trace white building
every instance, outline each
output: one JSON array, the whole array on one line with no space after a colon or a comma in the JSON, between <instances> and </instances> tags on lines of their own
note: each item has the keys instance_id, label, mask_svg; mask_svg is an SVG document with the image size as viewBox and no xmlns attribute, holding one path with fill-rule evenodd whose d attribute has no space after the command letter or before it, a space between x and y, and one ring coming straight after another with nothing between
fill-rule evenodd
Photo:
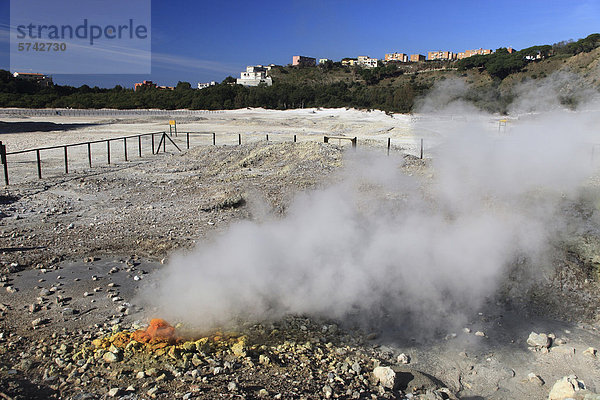
<instances>
[{"instance_id":1,"label":"white building","mask_svg":"<svg viewBox=\"0 0 600 400\"><path fill-rule=\"evenodd\" d=\"M367 68L373 68L377 67L378 59L374 58L371 58L367 56L358 56L357 60L357 64L360 66Z\"/></svg>"},{"instance_id":2,"label":"white building","mask_svg":"<svg viewBox=\"0 0 600 400\"><path fill-rule=\"evenodd\" d=\"M257 86L260 84L265 84L268 86L272 86L272 78L266 74L272 68L259 65L254 66L247 66L247 67L245 72L241 72L241 76L236 81L236 83L241 85L248 86Z\"/></svg>"},{"instance_id":3,"label":"white building","mask_svg":"<svg viewBox=\"0 0 600 400\"><path fill-rule=\"evenodd\" d=\"M326 58L322 58L320 59L319 59L318 63L320 64L324 64L329 61L331 61L331 60Z\"/></svg>"},{"instance_id":4,"label":"white building","mask_svg":"<svg viewBox=\"0 0 600 400\"><path fill-rule=\"evenodd\" d=\"M198 83L197 86L198 89L203 89L212 86L216 85L216 82L214 81L212 81L208 83Z\"/></svg>"}]
</instances>

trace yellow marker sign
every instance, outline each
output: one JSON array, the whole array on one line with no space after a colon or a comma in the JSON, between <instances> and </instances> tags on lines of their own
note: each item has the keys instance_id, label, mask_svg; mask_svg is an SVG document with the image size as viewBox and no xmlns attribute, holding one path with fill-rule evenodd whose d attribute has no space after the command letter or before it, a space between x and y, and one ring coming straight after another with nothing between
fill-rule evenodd
<instances>
[{"instance_id":1,"label":"yellow marker sign","mask_svg":"<svg viewBox=\"0 0 600 400\"><path fill-rule=\"evenodd\" d=\"M174 120L169 120L169 125L173 126L176 125L176 121Z\"/></svg>"}]
</instances>

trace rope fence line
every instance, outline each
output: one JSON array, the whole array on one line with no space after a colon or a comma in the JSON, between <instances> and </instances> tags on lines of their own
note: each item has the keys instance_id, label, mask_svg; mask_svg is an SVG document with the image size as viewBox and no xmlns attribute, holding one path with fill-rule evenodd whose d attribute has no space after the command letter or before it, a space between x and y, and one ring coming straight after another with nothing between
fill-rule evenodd
<instances>
[{"instance_id":1,"label":"rope fence line","mask_svg":"<svg viewBox=\"0 0 600 400\"><path fill-rule=\"evenodd\" d=\"M35 153L35 160L13 160L10 164L27 164L34 162L36 166L37 178L44 179L42 152L47 153L52 151L61 150L62 156L46 157L46 166L52 162L56 164L62 164L64 175L74 171L71 167L74 162L84 159L85 167L90 169L99 164L111 165L118 150L110 144L122 142L122 158L125 162L132 161L131 155L137 153L138 160L144 157L144 149L150 148L152 156L167 151L167 146L182 151L181 145L189 150L193 146L192 139L197 138L208 138L210 142L203 140L201 144L197 139L195 145L217 145L217 134L213 132L181 132L177 133L162 131L110 138L60 145L48 146L7 152L7 146L0 141L0 161L3 167L5 187L9 185L9 163L8 156L12 157L31 153ZM310 142L322 137L325 144L336 138L340 144L342 140L349 140L353 149L356 149L358 141L357 137L352 137L328 135L320 136L309 136ZM237 140L224 140L222 145L242 145L242 133L222 136L237 136ZM99 151L96 145L93 153L93 145L102 144L106 144L105 151ZM391 138L387 138L387 155L390 155ZM420 139L420 158L423 159L423 139ZM248 143L254 141L259 135L248 137ZM291 138L294 144L299 140L295 133ZM269 134L265 134L265 142L270 142ZM288 140L271 140L271 142L284 142ZM280 139L282 135L278 134L274 136ZM62 158L62 162L55 161ZM54 169L59 168L55 164Z\"/></svg>"}]
</instances>

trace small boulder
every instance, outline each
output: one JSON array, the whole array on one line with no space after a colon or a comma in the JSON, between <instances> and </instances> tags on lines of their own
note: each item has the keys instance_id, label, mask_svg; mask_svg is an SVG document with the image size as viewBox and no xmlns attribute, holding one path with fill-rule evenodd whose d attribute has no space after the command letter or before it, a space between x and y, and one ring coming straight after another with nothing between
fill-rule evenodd
<instances>
[{"instance_id":1,"label":"small boulder","mask_svg":"<svg viewBox=\"0 0 600 400\"><path fill-rule=\"evenodd\" d=\"M409 364L410 362L410 357L407 355L403 353L399 355L398 355L397 359L398 363L403 364Z\"/></svg>"},{"instance_id":2,"label":"small boulder","mask_svg":"<svg viewBox=\"0 0 600 400\"><path fill-rule=\"evenodd\" d=\"M534 373L529 373L528 376L528 381L538 386L543 386L545 383L543 379L538 375Z\"/></svg>"},{"instance_id":3,"label":"small boulder","mask_svg":"<svg viewBox=\"0 0 600 400\"><path fill-rule=\"evenodd\" d=\"M551 338L547 335L543 333L538 334L534 332L531 332L527 340L527 344L532 347L541 349L542 348L549 348L551 344Z\"/></svg>"},{"instance_id":4,"label":"small boulder","mask_svg":"<svg viewBox=\"0 0 600 400\"><path fill-rule=\"evenodd\" d=\"M103 357L103 361L107 363L111 363L118 362L119 360L119 355L116 354L109 351L105 353L104 353L102 359Z\"/></svg>"},{"instance_id":5,"label":"small boulder","mask_svg":"<svg viewBox=\"0 0 600 400\"><path fill-rule=\"evenodd\" d=\"M384 388L394 389L396 381L396 374L392 368L388 367L382 367L380 366L373 369L373 375L377 383L381 384Z\"/></svg>"},{"instance_id":6,"label":"small boulder","mask_svg":"<svg viewBox=\"0 0 600 400\"><path fill-rule=\"evenodd\" d=\"M591 356L592 357L596 357L597 353L597 349L596 349L593 347L589 347L582 353L585 355Z\"/></svg>"},{"instance_id":7,"label":"small boulder","mask_svg":"<svg viewBox=\"0 0 600 400\"><path fill-rule=\"evenodd\" d=\"M323 393L325 397L325 398L330 399L333 394L333 390L330 385L325 385L322 389Z\"/></svg>"},{"instance_id":8,"label":"small boulder","mask_svg":"<svg viewBox=\"0 0 600 400\"><path fill-rule=\"evenodd\" d=\"M577 379L577 377L573 375L564 377L556 382L553 386L548 396L548 400L563 400L571 398L575 396L578 391L586 389L584 382Z\"/></svg>"}]
</instances>

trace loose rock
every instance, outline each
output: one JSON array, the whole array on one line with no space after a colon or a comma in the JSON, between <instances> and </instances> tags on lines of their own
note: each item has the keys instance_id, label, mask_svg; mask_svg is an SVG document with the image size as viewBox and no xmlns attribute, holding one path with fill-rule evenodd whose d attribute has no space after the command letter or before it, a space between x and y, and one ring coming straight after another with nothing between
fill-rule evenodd
<instances>
[{"instance_id":1,"label":"loose rock","mask_svg":"<svg viewBox=\"0 0 600 400\"><path fill-rule=\"evenodd\" d=\"M373 369L373 375L375 378L377 383L381 384L384 388L394 389L395 386L396 374L390 367L382 367L380 366Z\"/></svg>"},{"instance_id":2,"label":"loose rock","mask_svg":"<svg viewBox=\"0 0 600 400\"><path fill-rule=\"evenodd\" d=\"M551 339L545 334L544 333L538 334L534 332L531 332L527 340L527 344L532 347L537 348L549 348L551 344Z\"/></svg>"},{"instance_id":3,"label":"loose rock","mask_svg":"<svg viewBox=\"0 0 600 400\"><path fill-rule=\"evenodd\" d=\"M584 382L577 379L578 378L574 375L564 377L556 382L553 386L548 396L548 400L565 400L571 398L573 398L578 391L586 389Z\"/></svg>"}]
</instances>

